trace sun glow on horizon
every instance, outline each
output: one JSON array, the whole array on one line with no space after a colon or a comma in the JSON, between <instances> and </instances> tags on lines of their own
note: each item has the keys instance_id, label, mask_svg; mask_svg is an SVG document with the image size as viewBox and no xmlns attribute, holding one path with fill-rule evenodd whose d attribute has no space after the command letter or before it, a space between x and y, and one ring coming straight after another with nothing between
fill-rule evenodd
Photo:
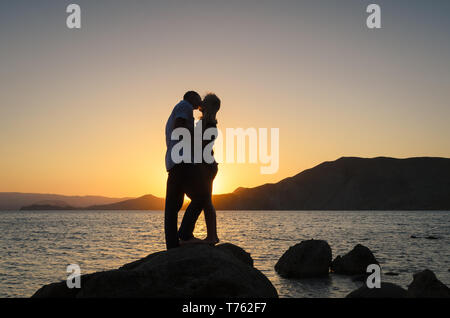
<instances>
[{"instance_id":1,"label":"sun glow on horizon","mask_svg":"<svg viewBox=\"0 0 450 318\"><path fill-rule=\"evenodd\" d=\"M266 176L260 173L261 164L221 163L213 188L213 194L231 193L238 187L253 187L282 180L321 163L345 156L374 157L412 157L425 156L450 157L450 110L448 106L450 74L447 64L450 57L448 3L441 1L425 12L420 5L408 7L384 0L394 22L385 29L370 33L362 24L362 13L351 1L340 4L344 9L329 14L329 1L288 1L282 6L273 2L258 2L258 6L245 2L208 1L208 5L182 2L177 7L165 2L137 1L130 5L122 2L109 6L106 1L85 1L83 8L93 19L78 31L68 31L55 4L28 1L29 11L16 1L0 3L2 14L0 36L4 40L1 57L0 92L2 103L0 110L0 192L49 193L68 195L96 195L119 198L151 194L161 198L165 197L167 174L164 163L166 149L164 131L168 116L187 90L196 90L202 95L208 92L215 92L222 101L217 124L223 133L228 128L279 128L279 171ZM415 23L419 13L425 23Z\"/></svg>"}]
</instances>

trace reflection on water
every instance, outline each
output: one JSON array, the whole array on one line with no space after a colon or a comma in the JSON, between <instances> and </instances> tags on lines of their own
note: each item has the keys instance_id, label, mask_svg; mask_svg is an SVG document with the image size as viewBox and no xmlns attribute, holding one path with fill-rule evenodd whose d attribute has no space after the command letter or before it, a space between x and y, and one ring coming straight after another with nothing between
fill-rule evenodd
<instances>
[{"instance_id":1,"label":"reflection on water","mask_svg":"<svg viewBox=\"0 0 450 318\"><path fill-rule=\"evenodd\" d=\"M256 266L270 279L282 297L342 297L362 284L344 276L333 275L325 279L290 280L279 277L273 268L278 259L288 247L310 238L327 240L332 248L334 257L348 251L358 243L368 246L378 259L384 272L397 272L400 276L389 276L381 278L405 287L411 282L413 273L426 268L433 270L441 281L450 285L450 251L449 247L450 221L450 212L420 212L354 211L350 212L326 211L302 211L298 212L274 211L225 211L218 213L218 231L222 242L230 242L240 246L252 254ZM79 264L83 273L112 269L151 253L165 249L163 227L163 212L134 211L130 212L118 211L38 211L34 212L0 212L0 297L28 297L44 284L65 279L67 264ZM202 216L197 225L195 235L201 237L207 234ZM438 236L439 240L428 240L420 237L429 235ZM420 238L412 239L410 235L415 235Z\"/></svg>"}]
</instances>

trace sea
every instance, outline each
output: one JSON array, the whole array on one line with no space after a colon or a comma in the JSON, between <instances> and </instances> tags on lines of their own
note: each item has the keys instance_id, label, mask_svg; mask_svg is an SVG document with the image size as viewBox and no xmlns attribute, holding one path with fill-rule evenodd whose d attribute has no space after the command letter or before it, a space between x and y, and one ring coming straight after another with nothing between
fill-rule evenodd
<instances>
[{"instance_id":1,"label":"sea","mask_svg":"<svg viewBox=\"0 0 450 318\"><path fill-rule=\"evenodd\" d=\"M443 283L450 286L450 211L217 211L218 232L221 242L229 242L244 248L253 257L255 267L265 274L275 287L282 298L341 298L363 284L347 276L332 274L325 278L305 279L299 280L281 278L274 269L276 262L289 247L308 239L326 240L332 248L333 257L347 253L358 243L370 248L381 265L382 271L381 281L395 283L405 288L412 282L413 274L427 268L433 271ZM77 264L83 274L112 269L145 256L165 249L163 211L0 211L0 297L5 298L29 297L43 285L68 278L67 265ZM203 237L207 234L204 219L201 214L194 233L198 237ZM384 275L391 271L398 276ZM179 223L184 213L180 212ZM437 239L427 239L430 235Z\"/></svg>"}]
</instances>

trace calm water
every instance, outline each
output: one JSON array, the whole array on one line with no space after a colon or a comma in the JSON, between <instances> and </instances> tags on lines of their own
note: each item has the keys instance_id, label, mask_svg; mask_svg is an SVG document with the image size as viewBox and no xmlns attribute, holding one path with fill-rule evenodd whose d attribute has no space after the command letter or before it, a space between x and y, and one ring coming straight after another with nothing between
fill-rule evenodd
<instances>
[{"instance_id":1,"label":"calm water","mask_svg":"<svg viewBox=\"0 0 450 318\"><path fill-rule=\"evenodd\" d=\"M218 212L218 231L222 241L237 244L250 252L255 261L255 266L267 276L277 289L281 297L343 297L361 284L343 276L331 275L329 279L289 280L280 278L273 269L275 263L288 247L309 238L328 240L334 256L347 252L359 242L372 250L382 266L384 272L398 272L399 276L383 276L382 280L396 283L405 287L411 282L413 273L426 268L433 270L441 281L450 286L450 251L449 247L450 231L450 212L375 212L361 211L357 212L315 211L287 212L269 211L259 212L237 211ZM126 263L164 249L163 212L85 211L56 211L40 212L0 212L0 297L29 297L44 284L66 279L66 265L78 263L84 273L116 268ZM202 215L196 228L196 236L203 236L206 231ZM410 235L423 236L432 235L441 238L437 240L428 240L423 238L411 239Z\"/></svg>"}]
</instances>

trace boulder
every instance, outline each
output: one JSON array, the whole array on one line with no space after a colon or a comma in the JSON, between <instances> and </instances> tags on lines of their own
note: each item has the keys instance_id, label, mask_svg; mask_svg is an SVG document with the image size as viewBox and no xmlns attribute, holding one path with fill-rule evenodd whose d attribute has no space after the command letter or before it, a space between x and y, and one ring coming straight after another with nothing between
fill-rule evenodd
<instances>
[{"instance_id":1,"label":"boulder","mask_svg":"<svg viewBox=\"0 0 450 318\"><path fill-rule=\"evenodd\" d=\"M281 257L275 265L275 269L282 277L289 278L303 278L323 276L329 274L329 269L332 258L332 252L328 243L323 240L307 240L293 246L288 249Z\"/></svg>"},{"instance_id":2,"label":"boulder","mask_svg":"<svg viewBox=\"0 0 450 318\"><path fill-rule=\"evenodd\" d=\"M408 294L406 290L399 286L392 283L382 282L380 288L369 288L365 285L353 291L346 296L346 298L406 298Z\"/></svg>"},{"instance_id":3,"label":"boulder","mask_svg":"<svg viewBox=\"0 0 450 318\"><path fill-rule=\"evenodd\" d=\"M391 276L399 276L399 273L393 272L387 272L385 273L384 274L384 275Z\"/></svg>"},{"instance_id":4,"label":"boulder","mask_svg":"<svg viewBox=\"0 0 450 318\"><path fill-rule=\"evenodd\" d=\"M253 260L250 254L240 247L229 243L225 243L217 246L217 248L233 256L252 267L253 267Z\"/></svg>"},{"instance_id":5,"label":"boulder","mask_svg":"<svg viewBox=\"0 0 450 318\"><path fill-rule=\"evenodd\" d=\"M358 282L366 282L366 281L368 277L368 275L366 274L362 274L360 275L354 275L351 279L353 280L351 281Z\"/></svg>"},{"instance_id":6,"label":"boulder","mask_svg":"<svg viewBox=\"0 0 450 318\"><path fill-rule=\"evenodd\" d=\"M333 261L331 265L331 269L334 273L348 275L357 275L366 274L367 266L371 264L379 264L370 249L360 244L358 244L348 253L343 256L337 256Z\"/></svg>"},{"instance_id":7,"label":"boulder","mask_svg":"<svg viewBox=\"0 0 450 318\"><path fill-rule=\"evenodd\" d=\"M425 298L450 298L450 289L445 284L438 280L434 273L430 270L426 269L421 272L414 274L412 283L408 287L408 293L410 297Z\"/></svg>"},{"instance_id":8,"label":"boulder","mask_svg":"<svg viewBox=\"0 0 450 318\"><path fill-rule=\"evenodd\" d=\"M118 269L83 275L81 275L81 289L68 289L65 281L42 286L32 297L42 298L53 297L75 298L118 297L132 298L137 297L177 297L181 298L194 297L278 297L277 291L268 279L258 270L252 266L253 262L249 254L237 246L230 244L222 244L215 247L204 244L197 244L168 250L151 254L142 259L125 265Z\"/></svg>"}]
</instances>

